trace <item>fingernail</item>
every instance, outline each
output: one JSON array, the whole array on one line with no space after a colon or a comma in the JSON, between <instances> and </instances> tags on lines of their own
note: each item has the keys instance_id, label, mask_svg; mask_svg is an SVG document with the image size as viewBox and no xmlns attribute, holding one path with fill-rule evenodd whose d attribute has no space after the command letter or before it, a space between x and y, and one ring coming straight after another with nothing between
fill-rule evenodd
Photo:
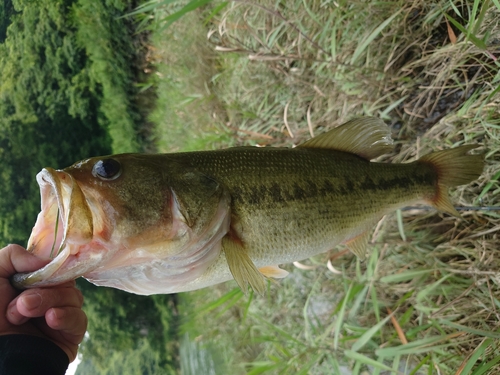
<instances>
[{"instance_id":1,"label":"fingernail","mask_svg":"<svg viewBox=\"0 0 500 375\"><path fill-rule=\"evenodd\" d=\"M60 320L64 317L66 313L65 310L58 308L53 308L52 311L53 314L56 319Z\"/></svg>"},{"instance_id":2,"label":"fingernail","mask_svg":"<svg viewBox=\"0 0 500 375\"><path fill-rule=\"evenodd\" d=\"M27 295L20 298L23 300L21 300L26 309L30 310L34 310L40 306L42 302L42 296L36 293L34 294Z\"/></svg>"},{"instance_id":3,"label":"fingernail","mask_svg":"<svg viewBox=\"0 0 500 375\"><path fill-rule=\"evenodd\" d=\"M18 311L16 306L14 305L10 307L9 307L7 311L7 318L9 322L13 324L18 325L22 324L29 320L29 318L21 315Z\"/></svg>"}]
</instances>

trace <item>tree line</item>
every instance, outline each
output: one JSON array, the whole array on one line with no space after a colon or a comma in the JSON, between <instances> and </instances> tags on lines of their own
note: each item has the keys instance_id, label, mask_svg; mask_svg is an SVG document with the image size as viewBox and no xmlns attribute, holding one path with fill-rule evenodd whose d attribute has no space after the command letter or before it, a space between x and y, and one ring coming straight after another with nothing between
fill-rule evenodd
<instances>
[{"instance_id":1,"label":"tree line","mask_svg":"<svg viewBox=\"0 0 500 375\"><path fill-rule=\"evenodd\" d=\"M118 152L139 151L146 146L139 136L146 121L145 113L141 113L137 100L139 89L137 83L141 78L137 65L141 50L137 48L139 35L132 17L121 17L139 5L133 1L117 0L4 0L0 7L0 237L2 244L15 243L25 245L40 209L39 188L34 176L44 167L63 168L87 157ZM84 308L89 317L89 336L82 345L83 361L78 374L142 374L175 373L176 362L175 304L171 296L141 297L106 288L97 288L83 281L79 283L85 297Z\"/></svg>"}]
</instances>

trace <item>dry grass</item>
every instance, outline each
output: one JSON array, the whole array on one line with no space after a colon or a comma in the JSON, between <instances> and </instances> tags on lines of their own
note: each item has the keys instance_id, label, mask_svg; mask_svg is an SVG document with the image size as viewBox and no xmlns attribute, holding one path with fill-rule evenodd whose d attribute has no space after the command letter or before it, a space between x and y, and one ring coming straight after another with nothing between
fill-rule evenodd
<instances>
[{"instance_id":1,"label":"dry grass","mask_svg":"<svg viewBox=\"0 0 500 375\"><path fill-rule=\"evenodd\" d=\"M198 103L216 102L217 111L209 110L209 118L184 110L185 122L209 130L215 116L219 132L232 134L231 144L289 145L298 143L356 115L375 115L383 118L392 126L396 152L381 159L388 162L411 161L430 151L476 142L486 158L485 172L477 181L453 190L452 197L457 206L478 206L499 207L500 123L500 63L500 6L497 1L394 1L386 2L344 1L271 3L263 0L254 2L232 1L209 22L208 41L212 51L201 60L215 68L215 73L205 76ZM373 374L498 374L500 359L500 211L494 209L464 210L462 220L421 208L416 208L385 217L374 233L372 257L362 264L350 255L335 256L341 248L310 260L316 267L312 272L289 268L293 274L278 285L271 284L266 298L246 299L229 284L185 295L185 303L200 311L190 328L222 352L236 373ZM340 275L329 272L325 265L329 257Z\"/></svg>"},{"instance_id":2,"label":"dry grass","mask_svg":"<svg viewBox=\"0 0 500 375\"><path fill-rule=\"evenodd\" d=\"M381 115L397 127L409 127L403 132L421 133L447 114L460 107L475 91L493 83L498 68L491 56L498 46L492 45L492 51L482 51L460 34L456 43L452 45L447 31L444 12L453 12L450 2L350 2L348 6L323 5L318 1L306 6L301 2L276 11L266 3L251 3L234 1L211 34L210 40L218 51L230 55L222 60L224 69L217 79L222 97L228 109L230 124L246 129L252 129L266 140L269 135L273 136L272 144L290 135L290 131L285 131L285 123L294 136L292 140L296 142L323 128L337 124L354 115ZM488 30L492 36L498 31L498 20L493 11L487 12L477 36L481 36Z\"/></svg>"}]
</instances>

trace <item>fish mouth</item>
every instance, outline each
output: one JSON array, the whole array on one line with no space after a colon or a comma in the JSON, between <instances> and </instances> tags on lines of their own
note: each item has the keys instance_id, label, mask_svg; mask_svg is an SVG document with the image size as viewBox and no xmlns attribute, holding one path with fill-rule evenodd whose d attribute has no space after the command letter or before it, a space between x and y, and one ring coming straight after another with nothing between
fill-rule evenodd
<instances>
[{"instance_id":1,"label":"fish mouth","mask_svg":"<svg viewBox=\"0 0 500 375\"><path fill-rule=\"evenodd\" d=\"M92 214L81 188L72 176L64 171L45 168L35 176L40 187L41 199L41 209L27 244L27 250L42 259L51 260L46 266L34 272L14 275L12 282L14 286L20 289L59 284L75 277L67 275L61 275L55 278L54 275L72 255L77 255L81 248L92 240L93 234L93 227Z\"/></svg>"}]
</instances>

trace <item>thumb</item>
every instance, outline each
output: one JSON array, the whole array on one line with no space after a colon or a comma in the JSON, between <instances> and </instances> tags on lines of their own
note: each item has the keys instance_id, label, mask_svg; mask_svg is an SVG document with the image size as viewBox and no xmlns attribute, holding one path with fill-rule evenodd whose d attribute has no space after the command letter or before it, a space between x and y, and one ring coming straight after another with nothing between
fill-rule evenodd
<instances>
[{"instance_id":1,"label":"thumb","mask_svg":"<svg viewBox=\"0 0 500 375\"><path fill-rule=\"evenodd\" d=\"M20 272L25 272L34 271L41 268L49 262L49 260L43 260L26 251L22 246L11 244L0 250L0 278L8 278L14 274Z\"/></svg>"}]
</instances>

